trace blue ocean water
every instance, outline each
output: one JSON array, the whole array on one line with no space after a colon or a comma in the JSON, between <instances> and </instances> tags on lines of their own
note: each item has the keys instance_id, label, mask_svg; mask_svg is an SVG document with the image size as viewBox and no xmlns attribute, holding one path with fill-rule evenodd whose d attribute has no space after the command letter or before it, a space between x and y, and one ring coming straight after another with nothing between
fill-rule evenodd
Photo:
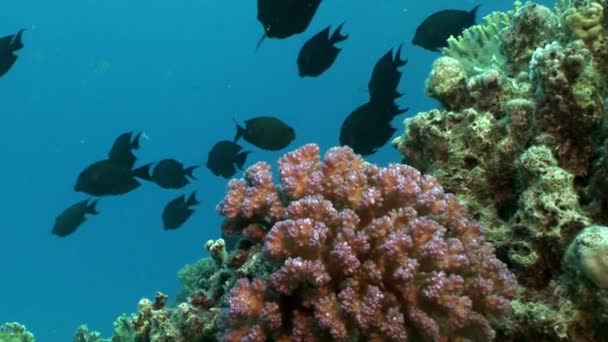
<instances>
[{"instance_id":1,"label":"blue ocean water","mask_svg":"<svg viewBox=\"0 0 608 342\"><path fill-rule=\"evenodd\" d=\"M186 163L203 165L211 146L220 139L232 139L235 132L233 118L241 120L260 115L276 115L295 128L298 136L289 149L311 142L319 143L324 150L338 143L340 124L352 110L367 100L367 83L374 64L387 50L404 42L403 56L409 60L399 89L405 93L399 103L411 110L393 123L402 132L401 119L437 105L424 95L423 85L436 54L411 46L410 41L419 22L432 12L447 8L469 9L479 2L436 0L417 2L402 0L325 0L306 33L284 40L266 40L258 52L253 52L263 29L256 19L256 1L229 1L191 0L170 1L26 0L5 2L0 13L0 37L25 27L23 50L14 68L0 80L0 154L2 159L0 245L0 322L20 321L42 341L70 341L77 326L83 323L110 336L114 319L121 314L135 311L138 299L162 291L174 297L180 287L176 274L179 268L205 255L204 242L218 237L221 218L214 212L215 205L224 196L227 180L213 175L204 166L195 172L199 180L181 191L167 191L148 183L126 196L102 198L97 206L101 214L90 218L75 234L62 239L50 233L56 215L67 206L88 197L72 190L78 173L91 162L105 157L114 138L125 131L146 132L137 155L141 164L170 156ZM306 40L329 24L336 26L346 20L343 32L350 35L335 65L319 78L299 79L295 62L300 47ZM163 231L160 217L164 204L178 195L197 189L201 204L190 221L177 231ZM388 144L368 160L382 164L400 160L400 155ZM282 152L265 152L243 143L252 152L246 166L263 159L274 164ZM510 1L481 2L480 17L494 10L509 10Z\"/></svg>"}]
</instances>

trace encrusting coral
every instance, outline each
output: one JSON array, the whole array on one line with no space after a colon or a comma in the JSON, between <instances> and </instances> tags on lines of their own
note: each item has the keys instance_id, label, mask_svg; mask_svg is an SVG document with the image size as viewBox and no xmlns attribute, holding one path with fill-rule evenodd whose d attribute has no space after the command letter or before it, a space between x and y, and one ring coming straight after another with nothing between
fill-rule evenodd
<instances>
[{"instance_id":1,"label":"encrusting coral","mask_svg":"<svg viewBox=\"0 0 608 342\"><path fill-rule=\"evenodd\" d=\"M405 120L405 133L393 142L403 156L404 162L438 178L442 185L468 205L472 216L480 221L488 239L497 247L497 254L516 274L520 285L513 306L514 313L498 332L501 340L536 339L551 341L566 339L580 341L604 341L608 324L606 289L564 270L586 266L564 257L579 232L589 225L608 225L608 178L606 114L608 49L605 1L565 0L559 2L555 11L537 4L516 2L513 10L501 15L495 13L485 18L485 23L469 28L470 32L492 32L485 41L470 33L451 40L450 45L435 63L427 82L427 93L438 100L443 108L427 111ZM485 45L476 51L456 47L480 45ZM474 61L484 60L477 69L468 67Z\"/></svg>"}]
</instances>

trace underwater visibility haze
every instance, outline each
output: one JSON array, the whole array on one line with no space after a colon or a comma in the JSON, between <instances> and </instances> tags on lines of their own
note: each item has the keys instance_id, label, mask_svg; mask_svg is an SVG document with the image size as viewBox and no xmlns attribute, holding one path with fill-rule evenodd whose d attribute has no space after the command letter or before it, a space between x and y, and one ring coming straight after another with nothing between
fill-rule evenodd
<instances>
[{"instance_id":1,"label":"underwater visibility haze","mask_svg":"<svg viewBox=\"0 0 608 342\"><path fill-rule=\"evenodd\" d=\"M608 341L608 191L605 134L608 63L608 31L604 0L515 1L295 0L143 2L145 1L8 1L0 12L0 150L2 157L2 223L0 227L0 341L33 341L25 327L40 341L103 341L99 336L124 341L282 340L483 341L541 340Z\"/></svg>"}]
</instances>

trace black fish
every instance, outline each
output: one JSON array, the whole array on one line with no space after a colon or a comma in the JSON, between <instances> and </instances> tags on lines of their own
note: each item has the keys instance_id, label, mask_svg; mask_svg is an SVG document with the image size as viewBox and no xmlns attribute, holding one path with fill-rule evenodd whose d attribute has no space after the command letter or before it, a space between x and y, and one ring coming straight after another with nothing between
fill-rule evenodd
<instances>
[{"instance_id":1,"label":"black fish","mask_svg":"<svg viewBox=\"0 0 608 342\"><path fill-rule=\"evenodd\" d=\"M223 140L215 144L210 151L208 155L208 159L205 166L216 176L221 176L228 179L236 173L235 165L241 171L247 157L250 152L248 151L241 151L242 147L234 142L225 140Z\"/></svg>"},{"instance_id":2,"label":"black fish","mask_svg":"<svg viewBox=\"0 0 608 342\"><path fill-rule=\"evenodd\" d=\"M133 170L136 158L131 151L139 148L139 139L141 134L136 135L132 141L132 131L121 135L116 139L108 155L108 159L101 160L93 163L86 168L80 173L77 181L74 190L79 192L83 192L93 196L118 195L127 193L139 187L140 183L135 177L146 180L152 180L149 171L151 164L147 164Z\"/></svg>"},{"instance_id":3,"label":"black fish","mask_svg":"<svg viewBox=\"0 0 608 342\"><path fill-rule=\"evenodd\" d=\"M196 198L196 191L193 191L187 200L183 194L168 203L163 210L162 219L165 230L171 230L176 229L183 225L190 217L195 211L189 207L196 205L200 203Z\"/></svg>"},{"instance_id":4,"label":"black fish","mask_svg":"<svg viewBox=\"0 0 608 342\"><path fill-rule=\"evenodd\" d=\"M376 63L372 72L368 86L370 97L370 102L381 103L389 103L402 95L397 90L402 73L397 69L407 64L407 60L401 59L401 52L402 46L400 45L395 54L394 59L392 49L385 53Z\"/></svg>"},{"instance_id":5,"label":"black fish","mask_svg":"<svg viewBox=\"0 0 608 342\"><path fill-rule=\"evenodd\" d=\"M404 110L398 108L394 103L390 106L377 106L370 102L368 102L353 111L345 120L341 127L339 141L341 145L346 145L352 148L355 152L364 156L370 155L376 152L376 150L386 144L393 135L396 130L388 119L404 112Z\"/></svg>"},{"instance_id":6,"label":"black fish","mask_svg":"<svg viewBox=\"0 0 608 342\"><path fill-rule=\"evenodd\" d=\"M295 130L279 119L271 116L261 116L251 119L245 120L245 128L237 123L236 122L237 130L234 140L235 143L242 137L248 142L259 148L271 151L278 151L288 146L295 138Z\"/></svg>"},{"instance_id":7,"label":"black fish","mask_svg":"<svg viewBox=\"0 0 608 342\"><path fill-rule=\"evenodd\" d=\"M456 10L444 10L436 12L425 19L418 27L412 42L413 45L417 45L425 49L433 51L438 51L448 45L447 41L450 36L457 37L467 28L475 24L476 14L479 4L470 11Z\"/></svg>"},{"instance_id":8,"label":"black fish","mask_svg":"<svg viewBox=\"0 0 608 342\"><path fill-rule=\"evenodd\" d=\"M341 24L330 37L329 34L330 30L329 26L311 38L302 46L297 59L298 70L301 77L308 76L315 77L320 75L331 67L341 50L333 45L337 43L345 40L349 37L346 35L342 35L340 31L344 24Z\"/></svg>"},{"instance_id":9,"label":"black fish","mask_svg":"<svg viewBox=\"0 0 608 342\"><path fill-rule=\"evenodd\" d=\"M98 215L96 208L97 200L90 202L90 198L79 202L65 209L61 214L57 216L52 232L54 234L60 237L64 237L69 235L76 231L79 226L86 220L86 214Z\"/></svg>"},{"instance_id":10,"label":"black fish","mask_svg":"<svg viewBox=\"0 0 608 342\"><path fill-rule=\"evenodd\" d=\"M199 166L191 166L185 169L183 164L175 159L164 159L157 163L153 170L152 176L151 177L153 181L161 187L167 189L179 189L190 183L188 178L197 179L193 175L193 171Z\"/></svg>"},{"instance_id":11,"label":"black fish","mask_svg":"<svg viewBox=\"0 0 608 342\"><path fill-rule=\"evenodd\" d=\"M266 37L271 38L285 39L295 34L302 33L307 29L322 0L257 0L257 19L263 25L264 33L257 45L258 48Z\"/></svg>"},{"instance_id":12,"label":"black fish","mask_svg":"<svg viewBox=\"0 0 608 342\"><path fill-rule=\"evenodd\" d=\"M14 52L19 50L23 48L22 38L22 34L25 29L21 29L15 34L10 35L0 38L0 77L4 76L11 68L17 60L18 56Z\"/></svg>"}]
</instances>

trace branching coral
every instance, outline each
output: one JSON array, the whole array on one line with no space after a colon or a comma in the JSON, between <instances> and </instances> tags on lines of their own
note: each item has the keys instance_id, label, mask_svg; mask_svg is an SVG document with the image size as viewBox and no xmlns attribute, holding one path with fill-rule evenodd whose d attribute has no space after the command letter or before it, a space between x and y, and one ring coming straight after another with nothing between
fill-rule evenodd
<instances>
[{"instance_id":1,"label":"branching coral","mask_svg":"<svg viewBox=\"0 0 608 342\"><path fill-rule=\"evenodd\" d=\"M495 258L493 248L485 242L480 225L466 217L466 209L451 195L445 194L434 178L423 175L411 167L395 164L382 168L366 163L346 147L330 149L321 161L317 145L307 145L284 156L279 162L281 187L273 186L269 165L260 162L246 171L244 181L231 181L226 199L217 208L226 218L225 233L244 235L253 224L265 231L263 254L275 269L268 277L239 280L227 299L228 307L224 322L224 341L240 340L263 341L268 338L280 340L346 340L353 339L402 341L409 337L436 341L459 336L476 340L490 340L495 336L488 319L501 317L510 311L509 299L515 295L515 280L503 264Z\"/></svg>"}]
</instances>

